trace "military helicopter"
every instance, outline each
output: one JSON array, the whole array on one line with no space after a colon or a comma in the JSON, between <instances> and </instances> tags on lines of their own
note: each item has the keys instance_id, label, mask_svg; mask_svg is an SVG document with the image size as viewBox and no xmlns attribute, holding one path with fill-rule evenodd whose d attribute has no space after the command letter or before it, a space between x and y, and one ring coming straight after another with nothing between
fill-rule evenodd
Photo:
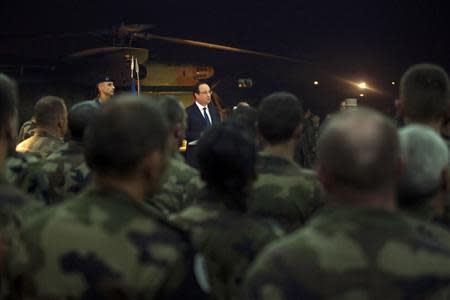
<instances>
[{"instance_id":1,"label":"military helicopter","mask_svg":"<svg viewBox=\"0 0 450 300\"><path fill-rule=\"evenodd\" d=\"M64 97L69 104L91 97L94 91L95 79L100 74L107 74L112 78L119 91L129 91L132 83L131 68L134 64L134 79L138 79L140 92L146 94L176 94L186 106L192 102L191 87L199 80L207 80L212 78L215 73L214 67L209 65L165 63L154 60L149 50L142 47L134 47L137 41L145 45L146 41L155 40L175 44L212 49L298 63L303 61L267 53L184 39L153 34L148 31L155 26L144 24L121 24L110 30L106 30L82 33L35 35L0 35L2 37L17 42L12 48L27 49L27 42L34 40L45 41L48 45L40 63L27 64L22 62L17 64L0 64L0 71L12 74L27 90L22 98L25 98L25 111L27 105L29 111L36 98L45 94L56 94ZM252 78L241 78L236 80L236 86L243 89L253 87ZM220 99L219 94L214 94L213 100L222 116L227 110ZM94 44L93 48L81 49L76 41L81 39L95 40L85 44ZM53 55L59 58L49 62L47 57ZM221 81L217 81L211 84L213 88ZM56 56L54 48L60 49ZM0 46L0 58L2 54Z\"/></svg>"}]
</instances>

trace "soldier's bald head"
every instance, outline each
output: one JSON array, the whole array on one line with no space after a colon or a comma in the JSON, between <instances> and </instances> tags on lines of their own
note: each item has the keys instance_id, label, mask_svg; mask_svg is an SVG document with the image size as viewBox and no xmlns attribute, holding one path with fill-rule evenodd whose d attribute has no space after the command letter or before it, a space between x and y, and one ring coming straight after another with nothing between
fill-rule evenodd
<instances>
[{"instance_id":1,"label":"soldier's bald head","mask_svg":"<svg viewBox=\"0 0 450 300\"><path fill-rule=\"evenodd\" d=\"M360 190L368 191L395 185L398 170L399 156L399 143L396 128L386 117L373 110L364 108L357 111L348 111L340 113L335 116L326 123L318 143L318 157L321 170L338 185Z\"/></svg>"}]
</instances>

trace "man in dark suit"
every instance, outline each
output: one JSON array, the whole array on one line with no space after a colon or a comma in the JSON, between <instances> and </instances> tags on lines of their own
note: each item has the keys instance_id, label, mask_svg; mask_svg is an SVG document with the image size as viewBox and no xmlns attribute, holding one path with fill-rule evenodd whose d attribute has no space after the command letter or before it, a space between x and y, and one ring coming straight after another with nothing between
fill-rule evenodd
<instances>
[{"instance_id":1,"label":"man in dark suit","mask_svg":"<svg viewBox=\"0 0 450 300\"><path fill-rule=\"evenodd\" d=\"M211 103L211 95L212 93L209 85L204 82L198 82L193 89L194 103L186 108L187 120L187 125L186 138L187 142L186 157L186 162L194 168L198 167L195 153L196 147L195 148L196 142L201 136L205 129L206 129L211 125L220 121L220 117L216 108Z\"/></svg>"}]
</instances>

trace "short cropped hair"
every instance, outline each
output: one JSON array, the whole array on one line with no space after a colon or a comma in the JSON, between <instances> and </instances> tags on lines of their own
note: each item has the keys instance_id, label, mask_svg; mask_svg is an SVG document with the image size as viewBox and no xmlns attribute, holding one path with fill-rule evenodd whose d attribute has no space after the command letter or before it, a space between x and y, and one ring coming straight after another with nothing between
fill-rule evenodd
<instances>
[{"instance_id":1,"label":"short cropped hair","mask_svg":"<svg viewBox=\"0 0 450 300\"><path fill-rule=\"evenodd\" d=\"M38 100L34 107L34 115L37 127L44 126L49 126L53 127L57 125L57 123L64 114L66 109L65 103L63 99L55 96L46 96Z\"/></svg>"},{"instance_id":2,"label":"short cropped hair","mask_svg":"<svg viewBox=\"0 0 450 300\"><path fill-rule=\"evenodd\" d=\"M208 85L208 83L204 81L198 81L193 87L192 92L195 97L195 94L199 94L200 91L199 88L201 85L206 84Z\"/></svg>"},{"instance_id":3,"label":"short cropped hair","mask_svg":"<svg viewBox=\"0 0 450 300\"><path fill-rule=\"evenodd\" d=\"M329 120L325 124L318 142L318 155L319 165L326 174L330 175L338 185L344 186L363 191L372 191L384 187L394 187L396 183L397 170L400 154L398 138L396 129L392 122L381 114L373 110L361 107L358 111L346 111L338 113Z\"/></svg>"},{"instance_id":4,"label":"short cropped hair","mask_svg":"<svg viewBox=\"0 0 450 300\"><path fill-rule=\"evenodd\" d=\"M270 144L278 144L288 141L293 135L297 127L303 122L304 116L302 105L296 96L290 93L284 92L276 92L263 99L258 108L258 129L263 138Z\"/></svg>"},{"instance_id":5,"label":"short cropped hair","mask_svg":"<svg viewBox=\"0 0 450 300\"><path fill-rule=\"evenodd\" d=\"M151 152L166 152L168 133L167 124L159 109L155 103L153 103L151 98L144 96L137 97L129 96L122 96L108 102L103 109L99 111L93 121L89 124L85 134L85 149L86 161L91 169L100 174L111 174L118 177L125 177L135 171L141 161Z\"/></svg>"},{"instance_id":6,"label":"short cropped hair","mask_svg":"<svg viewBox=\"0 0 450 300\"><path fill-rule=\"evenodd\" d=\"M68 127L69 127L72 139L76 141L82 141L85 130L90 122L93 120L98 112L98 108L91 105L76 105L71 108L68 114Z\"/></svg>"},{"instance_id":7,"label":"short cropped hair","mask_svg":"<svg viewBox=\"0 0 450 300\"><path fill-rule=\"evenodd\" d=\"M444 69L436 65L428 64L418 64L409 68L402 77L400 87L400 98L403 102L405 116L413 120L423 121L438 120L444 117L447 110L448 101L450 100L449 93L449 79L447 74Z\"/></svg>"},{"instance_id":8,"label":"short cropped hair","mask_svg":"<svg viewBox=\"0 0 450 300\"><path fill-rule=\"evenodd\" d=\"M441 137L430 128L418 125L409 125L399 130L399 134L402 157L404 161L404 171L400 180L399 193L399 201L401 205L410 205L429 197L438 192L441 182L441 178L442 172L449 166L449 151L447 145Z\"/></svg>"},{"instance_id":9,"label":"short cropped hair","mask_svg":"<svg viewBox=\"0 0 450 300\"><path fill-rule=\"evenodd\" d=\"M206 183L208 189L216 191L223 195L227 195L225 204L228 208L246 211L246 201L245 197L256 175L255 169L257 154L255 141L242 125L230 121L226 121L212 126L199 140L197 153L201 177Z\"/></svg>"},{"instance_id":10,"label":"short cropped hair","mask_svg":"<svg viewBox=\"0 0 450 300\"><path fill-rule=\"evenodd\" d=\"M17 113L18 92L16 82L4 74L0 74L0 129L3 129L6 125Z\"/></svg>"}]
</instances>

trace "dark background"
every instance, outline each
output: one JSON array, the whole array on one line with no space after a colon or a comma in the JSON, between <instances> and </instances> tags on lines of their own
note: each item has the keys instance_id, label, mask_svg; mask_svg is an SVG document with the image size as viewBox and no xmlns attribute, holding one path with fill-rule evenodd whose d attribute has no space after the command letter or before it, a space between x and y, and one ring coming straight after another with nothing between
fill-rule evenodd
<instances>
[{"instance_id":1,"label":"dark background","mask_svg":"<svg viewBox=\"0 0 450 300\"><path fill-rule=\"evenodd\" d=\"M431 62L439 64L448 70L450 66L449 49L449 18L446 1L278 1L250 1L234 4L229 2L133 1L54 1L32 2L3 0L0 5L0 71L7 72L20 81L23 98L31 100L34 96L26 92L33 85L45 85L47 71L44 66L51 66L70 53L88 48L111 46L112 40L105 32L122 23L154 24L151 33L221 44L291 57L303 62L295 63L242 54L171 44L159 41L136 41L132 46L149 48L151 60L175 63L194 63L211 65L217 70L212 81L217 83L226 106L231 106L241 99L248 99L254 106L267 93L277 90L288 90L298 95L310 109L322 115L336 110L343 98L358 96L360 91L348 82L365 81L373 90L365 92L365 96L360 102L393 114L393 101L397 97L399 79L408 66L421 62ZM252 78L255 83L253 89L241 91L239 95L233 94L237 78ZM20 75L14 67L23 64L37 66L30 75ZM45 92L66 88L47 84ZM321 82L317 87L312 84L314 80Z\"/></svg>"}]
</instances>

